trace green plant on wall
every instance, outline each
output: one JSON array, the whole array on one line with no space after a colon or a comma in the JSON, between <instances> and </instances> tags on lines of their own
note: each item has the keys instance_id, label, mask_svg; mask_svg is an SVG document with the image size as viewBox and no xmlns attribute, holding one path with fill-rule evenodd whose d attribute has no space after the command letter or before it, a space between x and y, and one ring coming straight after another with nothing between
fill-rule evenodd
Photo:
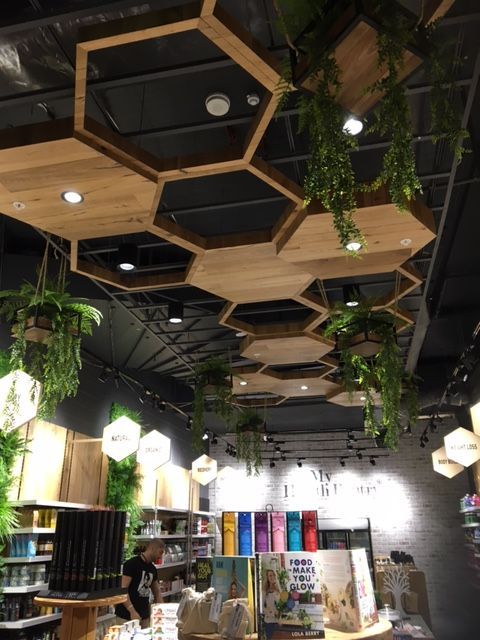
<instances>
[{"instance_id":1,"label":"green plant on wall","mask_svg":"<svg viewBox=\"0 0 480 640\"><path fill-rule=\"evenodd\" d=\"M207 400L209 396L213 399L212 403L214 412L218 415L229 425L233 414L232 370L228 362L222 358L211 357L195 367L194 397L192 423L192 445L195 451L203 452L204 444L202 437L204 433L204 416L207 406Z\"/></svg>"},{"instance_id":2,"label":"green plant on wall","mask_svg":"<svg viewBox=\"0 0 480 640\"><path fill-rule=\"evenodd\" d=\"M18 458L25 453L26 447L25 439L18 430L6 432L2 430L0 433L0 593L1 591L3 563L1 561L1 557L4 546L8 541L18 523L17 513L9 502L9 493L15 482L14 469ZM0 351L0 378L8 374L10 370L9 354L4 351Z\"/></svg>"},{"instance_id":3,"label":"green plant on wall","mask_svg":"<svg viewBox=\"0 0 480 640\"><path fill-rule=\"evenodd\" d=\"M38 415L42 418L52 418L57 406L65 397L75 397L79 383L79 371L82 365L80 353L82 335L91 335L93 326L100 323L102 315L98 310L81 299L75 299L64 289L65 285L63 277L59 277L54 284L45 280L40 288L26 281L18 290L0 291L0 314L13 324L13 343L10 349L10 362L12 370L23 370L42 384L42 394L40 399ZM27 325L30 318L48 327L41 342L31 339Z\"/></svg>"},{"instance_id":4,"label":"green plant on wall","mask_svg":"<svg viewBox=\"0 0 480 640\"><path fill-rule=\"evenodd\" d=\"M254 409L248 408L244 408L239 411L237 415L236 428L236 450L238 459L245 462L247 475L258 475L262 467L262 457L261 453L262 435L260 428L263 424L264 420Z\"/></svg>"},{"instance_id":5,"label":"green plant on wall","mask_svg":"<svg viewBox=\"0 0 480 640\"><path fill-rule=\"evenodd\" d=\"M109 458L108 463L107 481L105 502L107 506L117 510L126 511L128 515L128 522L126 530L126 549L125 554L126 560L134 554L135 542L133 537L141 521L141 510L137 502L137 494L141 487L142 477L138 470L136 454L133 454L119 462ZM110 423L120 417L125 416L138 423L141 421L138 413L113 402L110 413Z\"/></svg>"},{"instance_id":6,"label":"green plant on wall","mask_svg":"<svg viewBox=\"0 0 480 640\"><path fill-rule=\"evenodd\" d=\"M405 374L400 352L396 338L397 317L386 311L373 311L371 303L363 301L356 308L340 304L333 308L330 322L325 331L327 337L336 336L341 358L343 382L348 393L360 390L365 398L364 403L364 416L366 433L372 437L378 436L382 429L385 433L384 441L387 446L393 449L397 448L400 431L400 408ZM379 340L378 352L369 358L352 351L352 340L360 334L375 334ZM416 386L411 384L408 394L407 409L409 421L414 424L419 410L415 400ZM379 393L382 410L381 422L377 423L375 416L375 392Z\"/></svg>"},{"instance_id":7,"label":"green plant on wall","mask_svg":"<svg viewBox=\"0 0 480 640\"><path fill-rule=\"evenodd\" d=\"M316 88L311 91L300 87L296 100L299 113L299 130L308 133L310 154L304 181L305 203L317 198L333 216L333 223L343 249L354 240L365 248L365 242L353 218L356 189L373 190L385 184L389 191L391 200L401 212L405 209L408 201L421 191L412 144L412 122L405 86L400 82L405 50L419 35L424 47L432 84L431 107L433 141L445 139L460 160L464 152L462 141L468 134L461 126L460 119L449 94L451 62L439 42L435 24L423 29L415 15L406 13L400 5L390 0L373 0L369 4L379 27L377 38L377 64L382 70L382 78L372 85L364 87L364 92L383 93L382 98L373 113L373 119L368 130L391 140L383 159L382 169L368 184L356 185L350 152L356 148L356 140L342 129L347 116L338 103L338 96L343 81L333 52L325 48L328 30L342 11L353 3L345 2L332 3L325 0L273 0L279 17L278 25L292 51L293 64L282 63L283 75L278 88L280 94L279 109L284 108L292 88L293 67L300 60L308 71L309 85Z\"/></svg>"}]
</instances>

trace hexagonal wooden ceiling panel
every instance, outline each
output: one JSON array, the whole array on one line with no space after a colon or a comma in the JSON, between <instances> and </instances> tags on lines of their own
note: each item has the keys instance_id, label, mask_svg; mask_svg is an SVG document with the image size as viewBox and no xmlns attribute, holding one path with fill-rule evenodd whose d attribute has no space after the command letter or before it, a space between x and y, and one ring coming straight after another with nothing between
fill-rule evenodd
<instances>
[{"instance_id":1,"label":"hexagonal wooden ceiling panel","mask_svg":"<svg viewBox=\"0 0 480 640\"><path fill-rule=\"evenodd\" d=\"M240 351L242 357L270 365L315 362L319 360L333 349L335 345L334 341L328 339L315 332L279 332L275 334L266 334L262 336L248 336L241 342Z\"/></svg>"},{"instance_id":2,"label":"hexagonal wooden ceiling panel","mask_svg":"<svg viewBox=\"0 0 480 640\"><path fill-rule=\"evenodd\" d=\"M360 407L364 405L364 394L360 391L354 391L351 395L346 391L345 387L340 386L337 390L332 391L326 395L328 402L347 407ZM376 405L379 405L380 401L380 395L377 391L372 393L373 399Z\"/></svg>"},{"instance_id":3,"label":"hexagonal wooden ceiling panel","mask_svg":"<svg viewBox=\"0 0 480 640\"><path fill-rule=\"evenodd\" d=\"M100 237L134 232L143 230L152 214L152 208L156 210L156 184L97 151L77 138L74 133L72 119L1 131L0 138L0 208L3 213L22 221L69 240ZM70 204L61 198L62 192L70 190L80 192L85 198L80 204Z\"/></svg>"},{"instance_id":4,"label":"hexagonal wooden ceiling panel","mask_svg":"<svg viewBox=\"0 0 480 640\"><path fill-rule=\"evenodd\" d=\"M375 274L394 271L435 237L433 215L430 209L418 201L410 201L407 211L401 212L390 202L386 188L382 188L372 193L357 193L358 208L353 215L356 224L366 239L367 249L357 257L346 256L333 225L333 216L318 203L292 213L290 222L278 243L279 255L282 259L296 265L314 276L325 280L346 276Z\"/></svg>"},{"instance_id":5,"label":"hexagonal wooden ceiling panel","mask_svg":"<svg viewBox=\"0 0 480 640\"><path fill-rule=\"evenodd\" d=\"M304 291L313 280L312 276L295 265L283 261L277 255L274 245L268 241L244 246L205 250L204 254L198 255L194 260L188 275L188 281L193 285L235 303L247 303L291 298Z\"/></svg>"}]
</instances>

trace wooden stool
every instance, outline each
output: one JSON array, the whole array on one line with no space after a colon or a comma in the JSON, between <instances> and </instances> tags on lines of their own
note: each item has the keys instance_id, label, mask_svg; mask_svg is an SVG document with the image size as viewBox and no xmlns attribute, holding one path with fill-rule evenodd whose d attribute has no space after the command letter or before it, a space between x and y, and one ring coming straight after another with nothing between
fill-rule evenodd
<instances>
[{"instance_id":1,"label":"wooden stool","mask_svg":"<svg viewBox=\"0 0 480 640\"><path fill-rule=\"evenodd\" d=\"M58 607L63 609L62 614L60 640L95 640L96 634L97 608L105 606L109 606L119 604L126 601L126 593L114 596L84 601L36 597L33 601L40 606L53 607Z\"/></svg>"}]
</instances>

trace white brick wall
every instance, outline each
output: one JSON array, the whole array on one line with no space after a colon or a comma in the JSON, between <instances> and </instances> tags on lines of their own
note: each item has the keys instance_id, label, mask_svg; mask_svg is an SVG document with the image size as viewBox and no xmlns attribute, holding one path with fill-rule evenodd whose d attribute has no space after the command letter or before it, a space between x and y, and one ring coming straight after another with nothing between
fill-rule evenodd
<instances>
[{"instance_id":1,"label":"white brick wall","mask_svg":"<svg viewBox=\"0 0 480 640\"><path fill-rule=\"evenodd\" d=\"M367 460L348 462L344 469L336 459L308 461L299 469L295 461L277 462L275 469L269 469L268 462L259 477L246 478L243 467L224 452L225 443L211 447L210 455L218 461L220 469L227 464L235 469L234 474L210 484L210 508L219 514L223 511L243 511L263 510L268 503L276 510L318 509L320 517L362 516L370 518L374 554L389 554L392 549L403 550L413 555L417 566L426 574L432 620L437 640L458 640L477 637L472 634L475 591L471 588L459 511L459 498L469 490L466 471L451 480L433 472L430 453L442 445L443 437L449 430L442 427L442 434L433 434L425 450L419 447L418 437L402 440L399 451L377 461L375 468ZM329 485L318 482L318 470L331 474ZM294 439L311 443L312 448L318 449L314 436L302 436ZM337 485L337 496L324 497L322 493L335 491L333 485ZM293 484L296 495L291 496ZM335 446L329 442L324 448ZM319 439L331 436L319 435Z\"/></svg>"}]
</instances>

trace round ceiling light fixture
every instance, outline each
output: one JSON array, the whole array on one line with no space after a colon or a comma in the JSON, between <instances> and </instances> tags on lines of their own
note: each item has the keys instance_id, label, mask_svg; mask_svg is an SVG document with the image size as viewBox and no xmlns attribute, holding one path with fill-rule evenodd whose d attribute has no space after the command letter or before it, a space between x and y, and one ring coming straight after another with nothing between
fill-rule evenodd
<instances>
[{"instance_id":1,"label":"round ceiling light fixture","mask_svg":"<svg viewBox=\"0 0 480 640\"><path fill-rule=\"evenodd\" d=\"M308 386L306 385L301 385L300 389L303 391L304 391L308 390Z\"/></svg>"},{"instance_id":2,"label":"round ceiling light fixture","mask_svg":"<svg viewBox=\"0 0 480 640\"><path fill-rule=\"evenodd\" d=\"M412 239L410 238L404 238L400 240L400 245L404 247L407 247L411 245L412 241Z\"/></svg>"},{"instance_id":3,"label":"round ceiling light fixture","mask_svg":"<svg viewBox=\"0 0 480 640\"><path fill-rule=\"evenodd\" d=\"M210 95L206 98L205 103L206 108L209 114L217 117L221 117L227 114L230 108L230 99L227 95L223 93L218 92Z\"/></svg>"},{"instance_id":4,"label":"round ceiling light fixture","mask_svg":"<svg viewBox=\"0 0 480 640\"><path fill-rule=\"evenodd\" d=\"M247 381L243 380L241 380L239 384L241 385L239 386L246 386L248 384Z\"/></svg>"},{"instance_id":5,"label":"round ceiling light fixture","mask_svg":"<svg viewBox=\"0 0 480 640\"><path fill-rule=\"evenodd\" d=\"M248 334L244 331L237 331L235 335L240 338L243 337L244 337Z\"/></svg>"},{"instance_id":6,"label":"round ceiling light fixture","mask_svg":"<svg viewBox=\"0 0 480 640\"><path fill-rule=\"evenodd\" d=\"M351 135L358 135L363 129L363 122L359 119L354 116L350 116L345 122L343 126L343 131Z\"/></svg>"},{"instance_id":7,"label":"round ceiling light fixture","mask_svg":"<svg viewBox=\"0 0 480 640\"><path fill-rule=\"evenodd\" d=\"M363 246L360 242L356 241L349 241L351 242L347 243L345 247L347 251L354 252L355 252L359 251L362 247Z\"/></svg>"},{"instance_id":8,"label":"round ceiling light fixture","mask_svg":"<svg viewBox=\"0 0 480 640\"><path fill-rule=\"evenodd\" d=\"M258 94L259 93L253 92L252 93L248 93L246 97L248 105L253 106L257 106L260 102L260 98Z\"/></svg>"},{"instance_id":9,"label":"round ceiling light fixture","mask_svg":"<svg viewBox=\"0 0 480 640\"><path fill-rule=\"evenodd\" d=\"M78 192L70 190L61 193L61 198L66 202L70 204L78 204L82 203L84 199L83 195Z\"/></svg>"},{"instance_id":10,"label":"round ceiling light fixture","mask_svg":"<svg viewBox=\"0 0 480 640\"><path fill-rule=\"evenodd\" d=\"M137 246L131 243L124 243L119 245L118 250L116 262L116 266L117 270L127 272L133 271L137 268L138 264L138 251Z\"/></svg>"}]
</instances>

